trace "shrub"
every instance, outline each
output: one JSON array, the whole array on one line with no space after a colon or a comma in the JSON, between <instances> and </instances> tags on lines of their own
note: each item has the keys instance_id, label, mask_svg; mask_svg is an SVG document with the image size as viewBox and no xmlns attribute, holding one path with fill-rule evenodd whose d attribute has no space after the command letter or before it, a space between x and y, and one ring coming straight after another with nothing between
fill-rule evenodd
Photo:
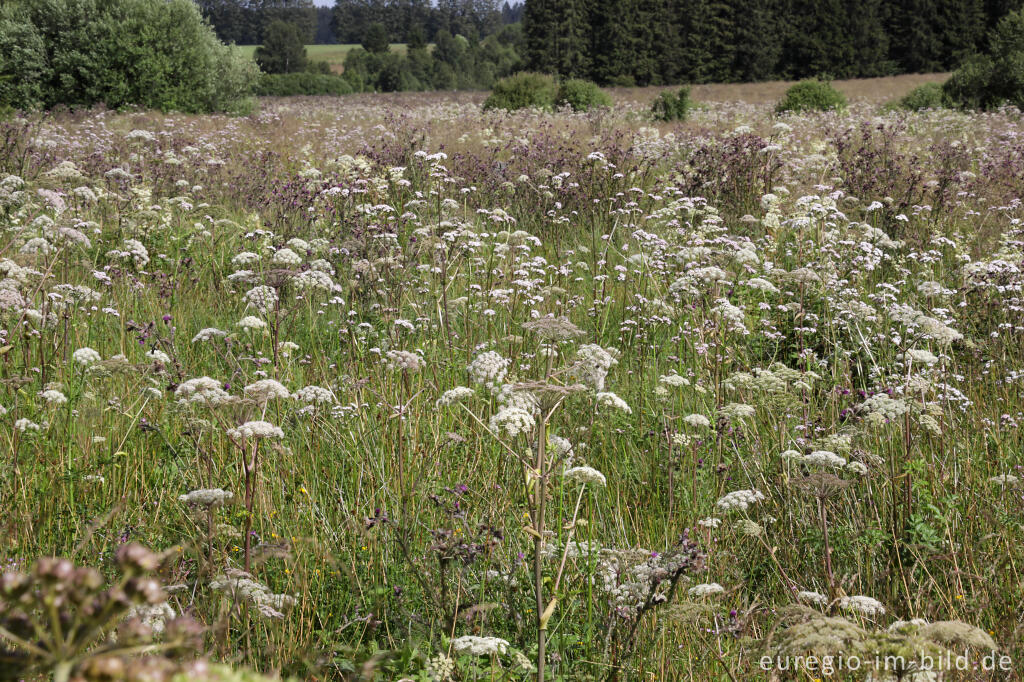
<instances>
[{"instance_id":1,"label":"shrub","mask_svg":"<svg viewBox=\"0 0 1024 682\"><path fill-rule=\"evenodd\" d=\"M483 105L484 110L495 109L515 110L532 107L549 109L554 105L558 93L558 89L554 77L544 74L528 72L521 72L500 80L495 84L492 92Z\"/></svg>"},{"instance_id":2,"label":"shrub","mask_svg":"<svg viewBox=\"0 0 1024 682\"><path fill-rule=\"evenodd\" d=\"M612 101L609 95L600 89L595 83L581 79L570 79L562 82L558 89L556 100L558 106L568 105L575 111L587 111L594 108L612 106Z\"/></svg>"},{"instance_id":3,"label":"shrub","mask_svg":"<svg viewBox=\"0 0 1024 682\"><path fill-rule=\"evenodd\" d=\"M251 60L219 42L192 0L168 0L160 3L147 0L36 0L6 4L0 7L0 75L9 76L0 80L0 104L22 109L48 108L56 105L85 106L103 103L112 108L137 106L194 113L212 111L244 112L259 72Z\"/></svg>"},{"instance_id":4,"label":"shrub","mask_svg":"<svg viewBox=\"0 0 1024 682\"><path fill-rule=\"evenodd\" d=\"M307 68L308 61L302 32L297 25L281 20L274 20L267 27L264 34L263 44L256 49L254 57L261 70L269 74L278 74L300 72Z\"/></svg>"},{"instance_id":5,"label":"shrub","mask_svg":"<svg viewBox=\"0 0 1024 682\"><path fill-rule=\"evenodd\" d=\"M655 119L663 121L677 121L686 119L692 104L689 87L682 87L677 92L665 91L659 94L652 104L651 111Z\"/></svg>"},{"instance_id":6,"label":"shrub","mask_svg":"<svg viewBox=\"0 0 1024 682\"><path fill-rule=\"evenodd\" d=\"M989 53L973 56L965 60L943 87L946 97L957 106L969 109L993 109L1008 103L1024 109L1024 9L1006 15L989 35Z\"/></svg>"},{"instance_id":7,"label":"shrub","mask_svg":"<svg viewBox=\"0 0 1024 682\"><path fill-rule=\"evenodd\" d=\"M949 103L944 93L943 86L937 83L928 83L915 88L899 100L898 107L910 111L918 111L924 109L935 109L944 107Z\"/></svg>"},{"instance_id":8,"label":"shrub","mask_svg":"<svg viewBox=\"0 0 1024 682\"><path fill-rule=\"evenodd\" d=\"M819 80L807 80L798 83L789 88L783 98L776 107L776 113L791 112L842 110L848 105L845 96L834 88L827 82Z\"/></svg>"},{"instance_id":9,"label":"shrub","mask_svg":"<svg viewBox=\"0 0 1024 682\"><path fill-rule=\"evenodd\" d=\"M298 73L272 74L262 74L255 94L262 96L330 95L340 95L351 94L353 90L348 81L340 76L306 72Z\"/></svg>"}]
</instances>

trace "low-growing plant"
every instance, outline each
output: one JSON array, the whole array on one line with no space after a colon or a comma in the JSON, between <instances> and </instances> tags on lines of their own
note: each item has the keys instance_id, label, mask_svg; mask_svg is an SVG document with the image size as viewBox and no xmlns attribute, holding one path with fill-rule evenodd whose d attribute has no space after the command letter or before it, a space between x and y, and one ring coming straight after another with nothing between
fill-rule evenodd
<instances>
[{"instance_id":1,"label":"low-growing plant","mask_svg":"<svg viewBox=\"0 0 1024 682\"><path fill-rule=\"evenodd\" d=\"M568 79L560 83L556 98L556 105L561 106L569 106L575 111L588 111L595 108L612 107L612 101L610 96L598 87L595 83L582 79Z\"/></svg>"},{"instance_id":2,"label":"low-growing plant","mask_svg":"<svg viewBox=\"0 0 1024 682\"><path fill-rule=\"evenodd\" d=\"M689 87L683 87L675 92L667 90L659 94L652 104L651 113L656 120L665 121L678 121L685 120L692 106Z\"/></svg>"},{"instance_id":3,"label":"low-growing plant","mask_svg":"<svg viewBox=\"0 0 1024 682\"><path fill-rule=\"evenodd\" d=\"M989 49L987 53L969 57L953 74L943 87L945 96L958 106L967 109L994 109L1007 103L1024 108L1024 9L1011 13L1002 19L989 36Z\"/></svg>"},{"instance_id":4,"label":"low-growing plant","mask_svg":"<svg viewBox=\"0 0 1024 682\"><path fill-rule=\"evenodd\" d=\"M916 111L927 109L936 109L948 106L949 102L942 85L938 83L927 83L914 89L898 101L898 107L905 110Z\"/></svg>"},{"instance_id":5,"label":"low-growing plant","mask_svg":"<svg viewBox=\"0 0 1024 682\"><path fill-rule=\"evenodd\" d=\"M344 95L352 93L353 89L347 80L340 76L306 72L280 74L263 74L260 79L255 94L261 96L331 95Z\"/></svg>"},{"instance_id":6,"label":"low-growing plant","mask_svg":"<svg viewBox=\"0 0 1024 682\"><path fill-rule=\"evenodd\" d=\"M496 109L515 110L526 108L550 109L556 100L558 93L558 86L553 76L530 72L521 72L498 81L495 85L491 94L485 101L483 105L484 110Z\"/></svg>"},{"instance_id":7,"label":"low-growing plant","mask_svg":"<svg viewBox=\"0 0 1024 682\"><path fill-rule=\"evenodd\" d=\"M807 80L798 83L789 88L782 99L776 107L776 113L793 112L840 110L845 109L847 105L846 97L828 82L819 80Z\"/></svg>"}]
</instances>

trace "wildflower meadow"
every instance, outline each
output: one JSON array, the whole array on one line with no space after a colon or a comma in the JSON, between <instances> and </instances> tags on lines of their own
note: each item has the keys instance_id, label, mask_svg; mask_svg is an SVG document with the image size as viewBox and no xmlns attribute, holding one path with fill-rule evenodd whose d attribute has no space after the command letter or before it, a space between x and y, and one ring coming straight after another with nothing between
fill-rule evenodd
<instances>
[{"instance_id":1,"label":"wildflower meadow","mask_svg":"<svg viewBox=\"0 0 1024 682\"><path fill-rule=\"evenodd\" d=\"M1024 119L1019 109L898 111L868 81L842 110L776 113L776 101L694 99L687 121L655 122L649 112L657 89L613 89L614 106L588 112L482 109L483 93L410 93L264 100L246 117L90 109L11 117L0 129L0 679L256 679L260 674L307 680L951 680L1020 680L1024 657L1024 300Z\"/></svg>"}]
</instances>

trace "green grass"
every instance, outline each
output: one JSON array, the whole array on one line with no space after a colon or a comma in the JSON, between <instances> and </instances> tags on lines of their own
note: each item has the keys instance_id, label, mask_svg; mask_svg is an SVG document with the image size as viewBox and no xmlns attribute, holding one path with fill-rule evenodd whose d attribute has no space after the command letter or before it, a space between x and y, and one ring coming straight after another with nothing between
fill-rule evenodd
<instances>
[{"instance_id":1,"label":"green grass","mask_svg":"<svg viewBox=\"0 0 1024 682\"><path fill-rule=\"evenodd\" d=\"M360 46L359 44L315 44L306 46L307 56L310 60L319 61L325 61L333 67L341 67L349 51ZM249 56L254 55L257 45L239 45L234 48ZM406 44L396 43L390 45L391 51L404 55L407 49Z\"/></svg>"}]
</instances>

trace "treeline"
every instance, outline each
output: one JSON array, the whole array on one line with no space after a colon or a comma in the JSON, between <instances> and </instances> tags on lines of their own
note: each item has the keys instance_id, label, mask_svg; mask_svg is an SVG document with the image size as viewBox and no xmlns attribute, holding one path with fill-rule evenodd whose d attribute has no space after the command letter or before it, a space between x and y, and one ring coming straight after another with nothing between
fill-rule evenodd
<instances>
[{"instance_id":1,"label":"treeline","mask_svg":"<svg viewBox=\"0 0 1024 682\"><path fill-rule=\"evenodd\" d=\"M317 8L311 0L195 0L201 11L221 41L241 45L262 45L267 28L275 21L283 21L297 26L308 43L314 42L319 35L329 36L330 22L333 17L330 8Z\"/></svg>"},{"instance_id":2,"label":"treeline","mask_svg":"<svg viewBox=\"0 0 1024 682\"><path fill-rule=\"evenodd\" d=\"M391 42L402 43L409 42L419 35L432 39L441 30L453 35L482 38L496 33L504 26L521 20L523 7L521 2L499 4L494 0L378 0L336 0L334 11L334 33L340 43L361 43L373 24L382 24Z\"/></svg>"},{"instance_id":3,"label":"treeline","mask_svg":"<svg viewBox=\"0 0 1024 682\"><path fill-rule=\"evenodd\" d=\"M533 70L589 79L605 85L652 85L688 82L734 82L815 77L850 78L951 70L969 55L985 49L985 35L1001 18L1024 3L1019 0L526 0L523 17L526 65Z\"/></svg>"},{"instance_id":4,"label":"treeline","mask_svg":"<svg viewBox=\"0 0 1024 682\"><path fill-rule=\"evenodd\" d=\"M522 32L519 24L511 24L481 40L470 31L470 36L454 35L443 29L435 33L433 49L427 45L419 32L414 31L404 55L388 49L382 33L377 41L363 41L363 48L351 50L345 59L343 76L356 91L381 91L490 89L496 80L521 69Z\"/></svg>"}]
</instances>

